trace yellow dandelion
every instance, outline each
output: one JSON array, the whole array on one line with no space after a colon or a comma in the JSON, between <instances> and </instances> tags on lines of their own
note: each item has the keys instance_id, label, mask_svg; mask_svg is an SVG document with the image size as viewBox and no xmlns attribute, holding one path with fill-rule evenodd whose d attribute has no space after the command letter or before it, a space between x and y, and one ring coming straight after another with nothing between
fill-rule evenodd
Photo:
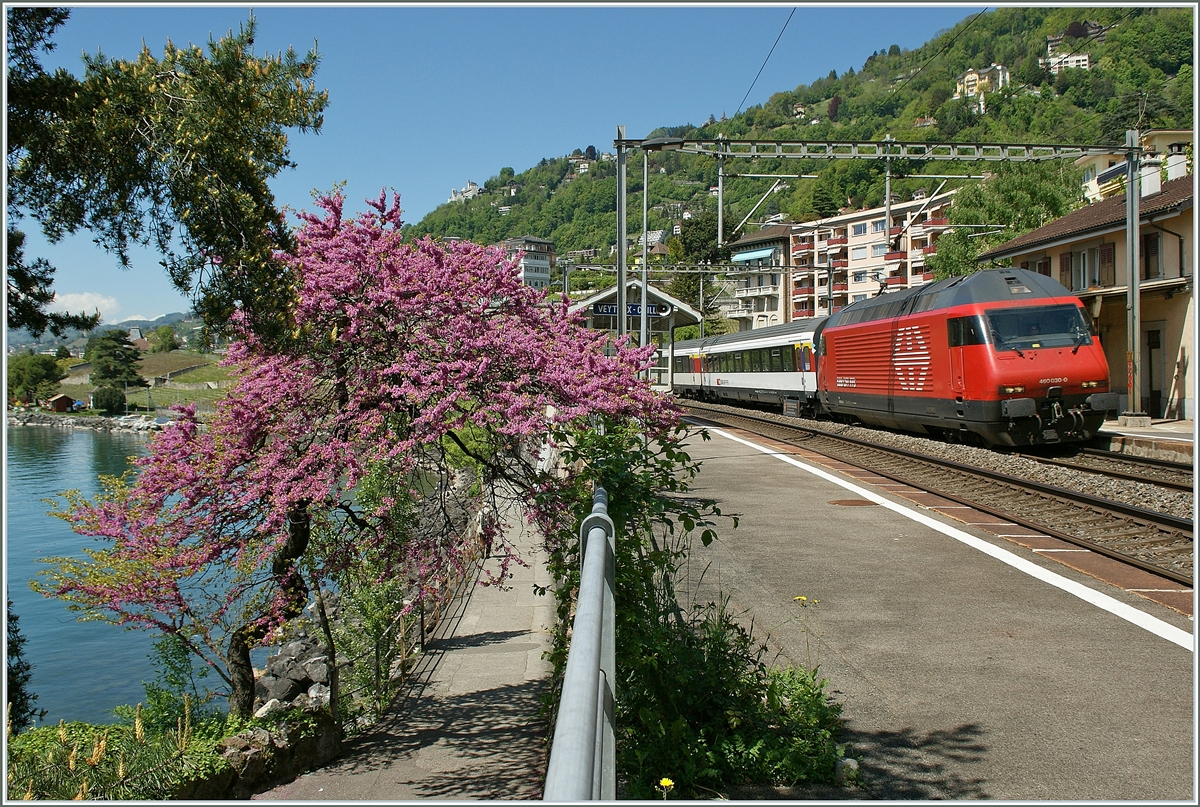
<instances>
[{"instance_id":1,"label":"yellow dandelion","mask_svg":"<svg viewBox=\"0 0 1200 807\"><path fill-rule=\"evenodd\" d=\"M668 789L673 788L674 784L670 778L663 777L659 782L659 786Z\"/></svg>"}]
</instances>

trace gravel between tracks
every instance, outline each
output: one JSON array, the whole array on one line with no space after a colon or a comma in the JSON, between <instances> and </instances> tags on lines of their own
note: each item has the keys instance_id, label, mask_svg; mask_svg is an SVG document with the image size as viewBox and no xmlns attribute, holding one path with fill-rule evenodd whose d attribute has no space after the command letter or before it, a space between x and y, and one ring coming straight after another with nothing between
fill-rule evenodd
<instances>
[{"instance_id":1,"label":"gravel between tracks","mask_svg":"<svg viewBox=\"0 0 1200 807\"><path fill-rule=\"evenodd\" d=\"M924 437L865 427L785 417L781 414L758 410L748 410L721 405L704 404L730 414L763 417L783 424L817 428L825 431L924 454L934 457L977 466L1008 475L1016 479L1028 479L1183 518L1193 518L1193 495L1187 492L1173 491L1151 484L1110 478L1100 474L1083 472L1007 455L1003 452L979 447L949 443ZM702 410L696 410L697 416L702 416Z\"/></svg>"}]
</instances>

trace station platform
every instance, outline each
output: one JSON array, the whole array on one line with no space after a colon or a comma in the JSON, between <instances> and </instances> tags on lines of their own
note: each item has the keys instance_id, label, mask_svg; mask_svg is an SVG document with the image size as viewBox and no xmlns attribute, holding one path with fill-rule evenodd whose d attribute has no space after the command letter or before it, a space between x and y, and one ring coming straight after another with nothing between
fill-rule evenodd
<instances>
[{"instance_id":1,"label":"station platform","mask_svg":"<svg viewBox=\"0 0 1200 807\"><path fill-rule=\"evenodd\" d=\"M1195 420L1180 420L1154 419L1148 427L1121 426L1116 419L1110 419L1101 427L1099 437L1101 442L1107 441L1105 447L1109 450L1145 457L1187 463L1193 462L1196 427Z\"/></svg>"},{"instance_id":2,"label":"station platform","mask_svg":"<svg viewBox=\"0 0 1200 807\"><path fill-rule=\"evenodd\" d=\"M844 739L862 774L861 794L831 797L882 800L1161 800L1193 803L1194 622L1191 616L1146 595L1145 582L1105 582L1080 559L1088 550L1056 545L995 517L980 517L954 503L914 494L899 483L731 428L707 428L712 440L689 442L688 450L703 465L690 494L712 502L741 522L707 547L695 545L677 590L693 602L720 601L769 646L768 663L817 666L833 698L843 705ZM784 788L761 798L812 798L810 793Z\"/></svg>"}]
</instances>

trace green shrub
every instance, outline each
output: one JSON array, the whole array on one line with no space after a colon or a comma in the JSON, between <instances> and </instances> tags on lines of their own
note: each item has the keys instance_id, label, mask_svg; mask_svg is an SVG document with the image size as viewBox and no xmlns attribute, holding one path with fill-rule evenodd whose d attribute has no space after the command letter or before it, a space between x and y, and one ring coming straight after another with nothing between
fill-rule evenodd
<instances>
[{"instance_id":1,"label":"green shrub","mask_svg":"<svg viewBox=\"0 0 1200 807\"><path fill-rule=\"evenodd\" d=\"M124 413L126 404L125 394L122 390L111 387L101 387L93 394L92 407L109 415Z\"/></svg>"},{"instance_id":2,"label":"green shrub","mask_svg":"<svg viewBox=\"0 0 1200 807\"><path fill-rule=\"evenodd\" d=\"M633 429L605 423L605 428L559 440L565 463L579 470L572 496L579 518L590 510L592 485L599 482L610 493L609 514L618 527L616 547L616 769L625 799L661 798L668 790L679 798L709 798L724 788L740 785L791 785L835 781L841 707L826 696L825 682L804 669L772 669L762 660L767 650L729 613L724 603L690 604L677 602L676 571L686 562L691 541L697 537L706 544L715 539L720 509L687 496L689 482L699 468L682 449L683 430L659 445L646 445ZM549 537L550 569L557 581L559 619L550 656L559 683L568 651L566 632L578 582L578 537L564 533ZM553 713L558 687L554 687L546 711Z\"/></svg>"}]
</instances>

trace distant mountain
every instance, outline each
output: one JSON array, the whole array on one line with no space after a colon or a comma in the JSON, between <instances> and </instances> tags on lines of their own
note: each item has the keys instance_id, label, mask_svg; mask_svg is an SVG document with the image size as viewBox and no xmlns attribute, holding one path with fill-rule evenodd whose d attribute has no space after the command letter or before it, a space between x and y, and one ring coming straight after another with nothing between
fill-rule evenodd
<instances>
[{"instance_id":1,"label":"distant mountain","mask_svg":"<svg viewBox=\"0 0 1200 807\"><path fill-rule=\"evenodd\" d=\"M177 312L167 314L151 320L139 319L129 319L108 325L101 325L100 329L121 327L122 328L139 327L143 329L159 327L163 325L172 325L186 320L195 318L195 314L186 314Z\"/></svg>"},{"instance_id":2,"label":"distant mountain","mask_svg":"<svg viewBox=\"0 0 1200 807\"><path fill-rule=\"evenodd\" d=\"M1125 129L1192 128L1193 10L1189 8L1071 8L1004 8L971 16L912 51L893 45L871 55L859 71L836 72L776 95L730 119L660 128L643 136L809 141L879 141L889 135L902 142L947 142L1123 144ZM443 204L404 230L408 236L458 237L486 245L524 234L553 240L558 256L577 255L580 263L612 263L616 236L616 167L609 144L581 144L572 155L545 159L521 174L506 166L484 183L475 197ZM883 161L759 159L752 166L744 160L726 161L725 218L727 232L755 210L746 229L781 214L795 221L883 204L885 182ZM651 156L649 230L668 230L683 217L715 209L716 161L708 157L661 151ZM917 190L933 191L941 180L915 177L919 173L979 174L983 166L974 163L894 164L891 190L906 200ZM1002 64L1011 80L1006 87L986 94L982 113L978 96L955 98L958 79L971 69L982 70ZM638 239L643 154L634 149L628 154L629 237ZM818 179L784 179L773 194L771 179L728 176L735 173L818 174ZM1049 72L1049 47L1057 57L1088 66ZM947 191L966 181L950 179Z\"/></svg>"},{"instance_id":3,"label":"distant mountain","mask_svg":"<svg viewBox=\"0 0 1200 807\"><path fill-rule=\"evenodd\" d=\"M86 343L89 333L77 330L68 330L63 337L56 337L48 332L44 333L38 338L34 338L24 329L8 329L7 334L7 342L10 349L22 350L31 349L39 351L64 345L74 349ZM114 323L101 323L96 330L101 332L112 329L128 330L133 327L140 327L144 334L163 325L170 325L176 328L177 332L184 334L195 328L185 327L193 322L196 328L203 324L193 313L183 313L175 312L158 317L152 320L142 319L129 319Z\"/></svg>"}]
</instances>

